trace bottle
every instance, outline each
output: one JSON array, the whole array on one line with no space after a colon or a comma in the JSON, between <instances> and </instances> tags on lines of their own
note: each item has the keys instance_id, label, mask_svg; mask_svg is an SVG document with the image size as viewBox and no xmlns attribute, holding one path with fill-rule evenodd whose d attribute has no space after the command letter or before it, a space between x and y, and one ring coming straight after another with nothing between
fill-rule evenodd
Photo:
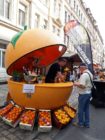
<instances>
[{"instance_id":1,"label":"bottle","mask_svg":"<svg viewBox=\"0 0 105 140\"><path fill-rule=\"evenodd\" d=\"M23 72L25 75L29 75L29 73L27 69L25 69L27 68L23 66Z\"/></svg>"}]
</instances>

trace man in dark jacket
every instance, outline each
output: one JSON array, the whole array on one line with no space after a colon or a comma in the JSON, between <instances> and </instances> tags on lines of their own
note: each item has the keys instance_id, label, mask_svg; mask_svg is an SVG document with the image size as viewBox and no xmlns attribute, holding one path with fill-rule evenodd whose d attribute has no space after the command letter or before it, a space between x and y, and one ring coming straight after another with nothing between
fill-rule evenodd
<instances>
[{"instance_id":1,"label":"man in dark jacket","mask_svg":"<svg viewBox=\"0 0 105 140\"><path fill-rule=\"evenodd\" d=\"M48 83L54 83L55 78L57 75L62 76L61 69L62 71L62 67L63 67L67 64L67 60L64 58L60 58L57 60L59 61L51 65L51 67L50 67L45 79L45 82Z\"/></svg>"}]
</instances>

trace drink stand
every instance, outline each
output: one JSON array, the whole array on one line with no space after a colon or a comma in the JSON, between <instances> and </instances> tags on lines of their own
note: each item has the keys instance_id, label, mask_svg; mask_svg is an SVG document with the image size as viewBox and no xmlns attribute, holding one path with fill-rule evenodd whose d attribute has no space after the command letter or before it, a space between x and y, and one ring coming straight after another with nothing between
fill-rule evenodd
<instances>
[{"instance_id":1,"label":"drink stand","mask_svg":"<svg viewBox=\"0 0 105 140\"><path fill-rule=\"evenodd\" d=\"M22 73L23 73L23 67L26 67L31 68L31 67L33 60L36 67L45 67L50 64L52 63L61 56L63 55L66 50L66 46L62 44L55 35L45 30L39 29L34 29L32 30L25 30L19 33L15 36L14 36L12 40L9 44L6 51L5 58L5 64L7 71L8 74L12 76L13 72L16 71ZM8 80L8 91L11 98L15 103L23 108L23 113L21 114L20 121L20 128L25 129L33 130L33 127L35 120L29 124L28 125L27 119L24 121L24 120L28 115L26 117L22 114L25 114L28 108L31 108L31 116L33 111L36 118L36 113L39 112L39 113L43 110L50 110L46 112L51 115L51 112L61 107L63 108L64 105L67 104L67 101L70 96L72 90L73 84L72 82L62 83L37 83L31 82L33 83L27 83L27 80L26 82L23 76L21 80L21 78L16 81L14 81L13 77ZM50 131L52 127L52 122L51 125L46 126L46 125L42 126L38 127L41 132L43 131L44 132L48 131L48 127ZM42 113L42 115L44 119L44 113ZM27 125L24 124L26 120ZM7 120L4 116L4 120ZM44 131L44 126L46 127ZM40 117L40 114L37 116Z\"/></svg>"}]
</instances>

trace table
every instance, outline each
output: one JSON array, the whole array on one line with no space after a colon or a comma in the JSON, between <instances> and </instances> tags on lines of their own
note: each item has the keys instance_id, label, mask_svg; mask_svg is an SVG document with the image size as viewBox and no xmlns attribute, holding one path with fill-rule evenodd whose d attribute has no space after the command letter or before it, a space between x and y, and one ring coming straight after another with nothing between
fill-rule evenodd
<instances>
[{"instance_id":1,"label":"table","mask_svg":"<svg viewBox=\"0 0 105 140\"><path fill-rule=\"evenodd\" d=\"M93 82L97 89L97 93L94 94L96 94L95 97L94 96L91 102L95 107L105 107L105 80L94 80Z\"/></svg>"}]
</instances>

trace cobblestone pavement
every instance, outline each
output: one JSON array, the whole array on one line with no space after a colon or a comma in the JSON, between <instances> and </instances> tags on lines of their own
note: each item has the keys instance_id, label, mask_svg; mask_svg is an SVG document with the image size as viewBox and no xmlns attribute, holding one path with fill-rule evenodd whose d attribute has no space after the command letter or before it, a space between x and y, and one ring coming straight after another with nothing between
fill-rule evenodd
<instances>
[{"instance_id":1,"label":"cobblestone pavement","mask_svg":"<svg viewBox=\"0 0 105 140\"><path fill-rule=\"evenodd\" d=\"M7 125L1 120L0 123L0 140L52 140L58 132L59 130L55 128L54 128L48 133L49 132L45 133L38 133L37 128L36 126L33 131L28 131L20 129L19 127L13 128L11 126Z\"/></svg>"},{"instance_id":2,"label":"cobblestone pavement","mask_svg":"<svg viewBox=\"0 0 105 140\"><path fill-rule=\"evenodd\" d=\"M28 131L20 129L18 125L16 128L12 128L12 127L4 123L3 120L0 120L0 140L33 140L31 139L38 140L53 140L55 136L59 133L60 130L54 127L52 129L48 134L48 132L46 133L40 133L36 130L38 130L37 125L37 123L35 126L33 131ZM2 84L4 85L0 85L0 106L4 105L4 104L6 101L6 99L8 91L8 85L6 84ZM77 94L73 95L75 94L73 94L70 99L69 101L72 103L70 104L76 107L77 101ZM75 88L73 91L74 91L73 93L75 92ZM75 99L75 100L72 99L76 98Z\"/></svg>"},{"instance_id":3,"label":"cobblestone pavement","mask_svg":"<svg viewBox=\"0 0 105 140\"><path fill-rule=\"evenodd\" d=\"M59 131L59 130L55 128L51 128L53 129L49 132L45 133L39 133L37 130L37 126L33 128L35 129L32 131L28 131L20 129L18 125L16 128L12 128L12 127L4 123L3 120L0 120L0 140L33 140L31 139L36 140L52 140ZM6 99L8 91L8 85L6 84L2 84L4 85L0 85L0 106L4 105L4 104L6 101Z\"/></svg>"},{"instance_id":4,"label":"cobblestone pavement","mask_svg":"<svg viewBox=\"0 0 105 140\"><path fill-rule=\"evenodd\" d=\"M8 89L7 84L1 84L0 87L0 106L4 105L4 103L6 100L7 95L8 91Z\"/></svg>"},{"instance_id":5,"label":"cobblestone pavement","mask_svg":"<svg viewBox=\"0 0 105 140\"><path fill-rule=\"evenodd\" d=\"M20 129L18 125L16 128L12 128L12 127L4 123L3 120L0 120L0 140L32 140L32 139L36 140L34 139L39 140L50 140L54 139L54 137L58 134L60 130L56 128L52 127L54 128L48 133L49 132L45 133L38 133L37 128L38 127L34 127L34 130L32 131L28 131ZM4 105L4 104L6 101L6 99L8 91L8 85L6 84L2 84L4 85L0 85L0 106ZM74 94L70 100L72 105L74 105L73 102ZM76 100L75 103L76 105Z\"/></svg>"},{"instance_id":6,"label":"cobblestone pavement","mask_svg":"<svg viewBox=\"0 0 105 140\"><path fill-rule=\"evenodd\" d=\"M88 129L84 128L77 128L73 126L72 125L71 123L65 128L61 130L57 129L58 128L53 127L51 131L46 133L39 133L38 130L37 125L36 123L33 131L28 131L20 129L18 125L16 128L12 128L12 127L4 123L3 120L0 120L0 140L82 140L105 140L105 119L104 121L105 115L105 108L97 109L92 106L90 106L90 110L91 116L90 115L91 124L91 128ZM7 85L0 85L0 105L2 105L5 103L7 94L8 93L8 89ZM77 108L77 100L78 96L76 93L74 97L75 90L75 88L69 100L71 104Z\"/></svg>"}]
</instances>

